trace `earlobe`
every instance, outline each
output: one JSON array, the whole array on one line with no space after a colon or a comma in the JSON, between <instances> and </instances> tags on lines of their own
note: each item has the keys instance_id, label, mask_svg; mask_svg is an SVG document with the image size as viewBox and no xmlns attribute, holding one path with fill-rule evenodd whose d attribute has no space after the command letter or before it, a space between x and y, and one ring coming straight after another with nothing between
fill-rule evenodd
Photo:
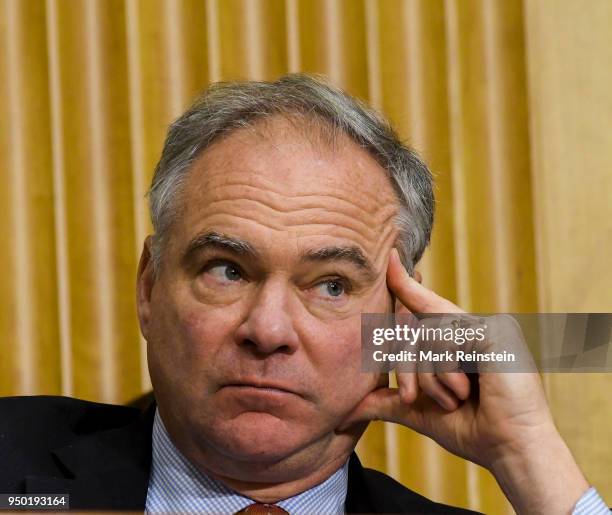
<instances>
[{"instance_id":1,"label":"earlobe","mask_svg":"<svg viewBox=\"0 0 612 515\"><path fill-rule=\"evenodd\" d=\"M151 247L152 237L148 236L144 242L143 248L138 267L137 276L137 310L141 331L146 340L151 316L151 301L152 291L155 280L155 278L151 256Z\"/></svg>"}]
</instances>

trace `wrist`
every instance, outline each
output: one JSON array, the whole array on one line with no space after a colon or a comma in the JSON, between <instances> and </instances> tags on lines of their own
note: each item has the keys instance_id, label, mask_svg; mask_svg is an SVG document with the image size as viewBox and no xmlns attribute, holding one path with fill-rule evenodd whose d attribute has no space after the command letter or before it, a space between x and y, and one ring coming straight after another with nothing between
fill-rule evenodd
<instances>
[{"instance_id":1,"label":"wrist","mask_svg":"<svg viewBox=\"0 0 612 515\"><path fill-rule=\"evenodd\" d=\"M554 427L531 437L526 437L522 443L511 446L494 461L490 469L518 514L527 513L533 514L548 513L571 514L576 502L588 490L589 485L564 441Z\"/></svg>"}]
</instances>

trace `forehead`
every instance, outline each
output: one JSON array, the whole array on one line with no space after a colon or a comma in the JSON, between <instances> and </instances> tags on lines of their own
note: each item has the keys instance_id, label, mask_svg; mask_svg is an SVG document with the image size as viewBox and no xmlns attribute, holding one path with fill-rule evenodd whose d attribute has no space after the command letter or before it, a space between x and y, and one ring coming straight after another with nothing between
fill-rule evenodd
<instances>
[{"instance_id":1,"label":"forehead","mask_svg":"<svg viewBox=\"0 0 612 515\"><path fill-rule=\"evenodd\" d=\"M207 229L247 232L249 227L260 234L263 229L275 232L275 237L334 237L352 240L363 246L373 246L397 211L397 198L385 171L370 154L344 135L340 134L332 138L311 131L318 130L311 123L302 127L282 118L276 118L251 127L235 130L222 140L215 143L199 156L188 175L182 193L179 225L191 232Z\"/></svg>"},{"instance_id":2,"label":"forehead","mask_svg":"<svg viewBox=\"0 0 612 515\"><path fill-rule=\"evenodd\" d=\"M299 193L304 186L341 186L338 191L343 190L356 193L355 197L363 196L375 203L388 201L393 195L391 184L384 170L369 153L344 134L312 121L277 116L233 132L207 149L198 159L194 165L189 178L191 185L204 187L220 181L227 171L246 174L254 178L267 179L277 182L291 192Z\"/></svg>"}]
</instances>

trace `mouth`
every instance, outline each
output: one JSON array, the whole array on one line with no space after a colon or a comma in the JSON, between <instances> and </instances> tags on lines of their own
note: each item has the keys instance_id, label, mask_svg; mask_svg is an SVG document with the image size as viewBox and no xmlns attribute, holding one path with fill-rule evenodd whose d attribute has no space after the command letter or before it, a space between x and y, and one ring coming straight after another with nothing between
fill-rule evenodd
<instances>
[{"instance_id":1,"label":"mouth","mask_svg":"<svg viewBox=\"0 0 612 515\"><path fill-rule=\"evenodd\" d=\"M241 380L228 382L222 385L221 388L229 388L241 390L245 392L255 392L277 394L293 394L291 395L301 396L300 393L288 386L274 382Z\"/></svg>"}]
</instances>

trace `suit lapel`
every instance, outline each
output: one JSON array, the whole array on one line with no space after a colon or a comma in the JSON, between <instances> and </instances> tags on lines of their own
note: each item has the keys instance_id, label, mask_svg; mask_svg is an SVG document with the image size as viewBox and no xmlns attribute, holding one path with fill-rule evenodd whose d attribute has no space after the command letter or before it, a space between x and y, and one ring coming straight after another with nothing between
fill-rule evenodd
<instances>
[{"instance_id":1,"label":"suit lapel","mask_svg":"<svg viewBox=\"0 0 612 515\"><path fill-rule=\"evenodd\" d=\"M70 507L84 509L107 509L144 510L151 463L151 436L155 405L153 404L133 422L121 428L98 432L85 436L66 446L52 451L52 456L65 478L34 476L28 476L25 481L26 493L68 493L70 497Z\"/></svg>"},{"instance_id":2,"label":"suit lapel","mask_svg":"<svg viewBox=\"0 0 612 515\"><path fill-rule=\"evenodd\" d=\"M345 503L345 509L346 513L377 513L378 511L371 501L367 484L364 477L363 468L355 452L353 452L349 459L348 481L347 492Z\"/></svg>"}]
</instances>

